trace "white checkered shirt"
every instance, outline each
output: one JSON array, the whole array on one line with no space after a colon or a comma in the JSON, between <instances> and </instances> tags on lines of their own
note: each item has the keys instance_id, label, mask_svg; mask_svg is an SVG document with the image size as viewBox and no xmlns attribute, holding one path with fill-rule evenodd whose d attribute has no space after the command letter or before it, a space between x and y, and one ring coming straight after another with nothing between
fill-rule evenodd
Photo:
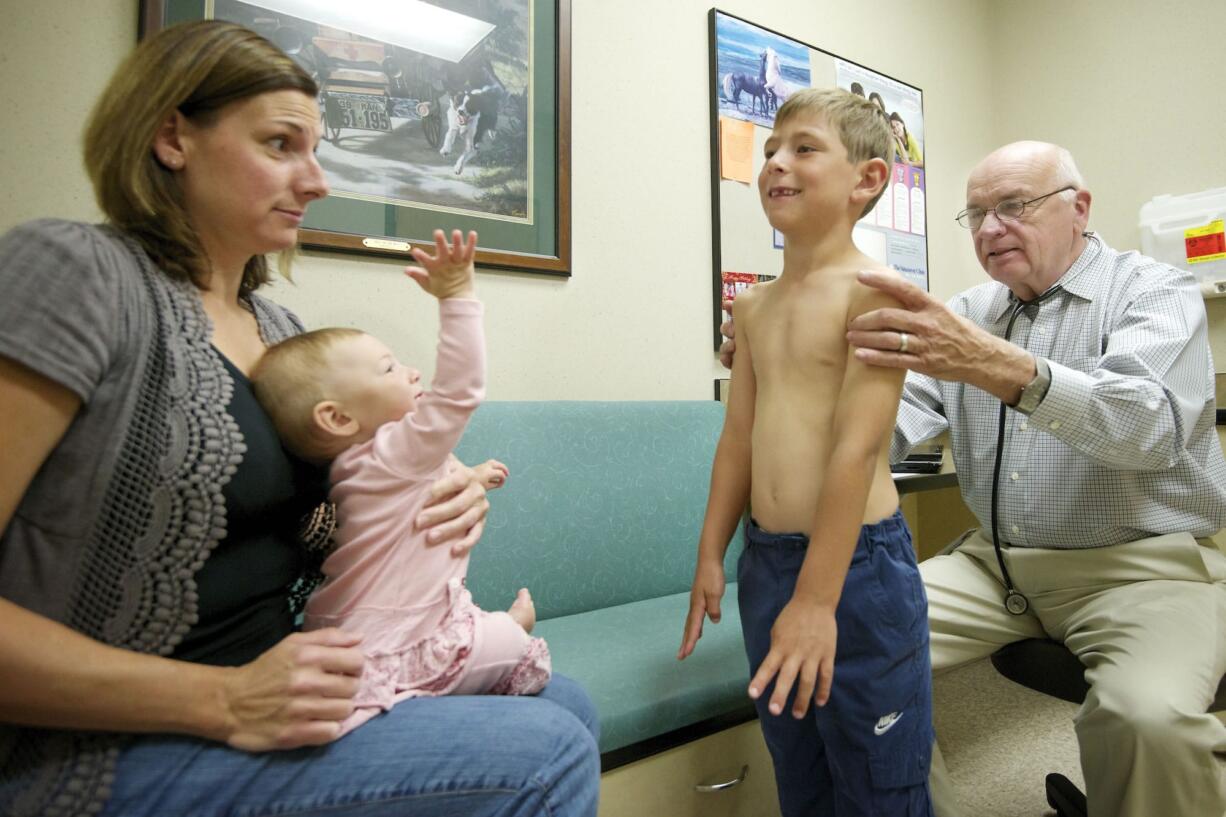
<instances>
[{"instance_id":1,"label":"white checkered shirt","mask_svg":"<svg viewBox=\"0 0 1226 817\"><path fill-rule=\"evenodd\" d=\"M1014 323L1010 341L1049 361L1052 381L1046 396L1030 417L1008 409L999 491L999 534L1002 542L1025 547L1070 548L1107 546L1173 531L1208 537L1226 525L1226 466L1215 428L1215 387L1204 305L1193 275L1132 252L1118 253L1091 233L1085 250L1058 283L1062 289L1040 304L1025 307ZM963 499L987 532L991 523L991 499L1000 402L979 388L908 372L890 457L900 461L911 447L948 429ZM1017 301L1005 286L992 280L952 298L948 307L1001 338Z\"/></svg>"}]
</instances>

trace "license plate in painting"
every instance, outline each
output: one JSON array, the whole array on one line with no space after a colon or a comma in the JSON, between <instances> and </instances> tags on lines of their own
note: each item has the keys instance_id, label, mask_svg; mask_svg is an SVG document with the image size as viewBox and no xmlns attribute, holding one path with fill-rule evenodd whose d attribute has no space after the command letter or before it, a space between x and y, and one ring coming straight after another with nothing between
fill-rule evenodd
<instances>
[{"instance_id":1,"label":"license plate in painting","mask_svg":"<svg viewBox=\"0 0 1226 817\"><path fill-rule=\"evenodd\" d=\"M336 105L341 115L342 126L348 128L382 131L391 131L391 125L387 112L387 104L385 98L377 95L364 95L333 93L329 95L331 103Z\"/></svg>"}]
</instances>

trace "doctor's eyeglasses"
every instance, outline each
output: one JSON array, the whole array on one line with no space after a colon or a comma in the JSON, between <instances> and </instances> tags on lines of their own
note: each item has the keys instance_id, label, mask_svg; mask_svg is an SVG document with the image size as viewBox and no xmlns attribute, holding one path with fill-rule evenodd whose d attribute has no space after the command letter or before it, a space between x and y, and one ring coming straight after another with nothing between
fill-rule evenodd
<instances>
[{"instance_id":1,"label":"doctor's eyeglasses","mask_svg":"<svg viewBox=\"0 0 1226 817\"><path fill-rule=\"evenodd\" d=\"M972 230L980 229L988 212L994 213L998 220L1004 220L1011 221L1020 219L1028 207L1033 205L1034 210L1045 200L1060 193L1078 189L1073 185L1068 185L1055 191L1029 200L1009 199L1000 202L994 207L986 210L975 207L968 208L959 213L955 219L960 226Z\"/></svg>"}]
</instances>

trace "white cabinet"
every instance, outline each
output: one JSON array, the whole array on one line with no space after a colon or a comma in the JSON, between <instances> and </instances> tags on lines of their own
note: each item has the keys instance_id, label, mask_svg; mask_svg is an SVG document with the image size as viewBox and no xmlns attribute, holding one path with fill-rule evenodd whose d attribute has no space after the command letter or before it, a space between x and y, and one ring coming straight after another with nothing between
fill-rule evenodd
<instances>
[{"instance_id":1,"label":"white cabinet","mask_svg":"<svg viewBox=\"0 0 1226 817\"><path fill-rule=\"evenodd\" d=\"M780 817L772 765L758 721L754 720L607 772L602 777L599 817ZM718 787L741 778L744 769L744 776L739 783ZM719 789L699 791L699 786Z\"/></svg>"}]
</instances>

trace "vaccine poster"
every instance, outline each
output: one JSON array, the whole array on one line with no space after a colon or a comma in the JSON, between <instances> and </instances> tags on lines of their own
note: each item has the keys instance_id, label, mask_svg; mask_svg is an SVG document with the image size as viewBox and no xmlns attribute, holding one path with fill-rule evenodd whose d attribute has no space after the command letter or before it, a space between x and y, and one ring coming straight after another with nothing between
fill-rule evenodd
<instances>
[{"instance_id":1,"label":"vaccine poster","mask_svg":"<svg viewBox=\"0 0 1226 817\"><path fill-rule=\"evenodd\" d=\"M893 137L890 182L877 204L856 226L853 236L859 249L883 264L898 271L908 280L924 289L928 288L926 233L926 172L924 162L924 125L921 93L918 89L854 63L836 59L836 85L866 98L880 109L890 126Z\"/></svg>"}]
</instances>

